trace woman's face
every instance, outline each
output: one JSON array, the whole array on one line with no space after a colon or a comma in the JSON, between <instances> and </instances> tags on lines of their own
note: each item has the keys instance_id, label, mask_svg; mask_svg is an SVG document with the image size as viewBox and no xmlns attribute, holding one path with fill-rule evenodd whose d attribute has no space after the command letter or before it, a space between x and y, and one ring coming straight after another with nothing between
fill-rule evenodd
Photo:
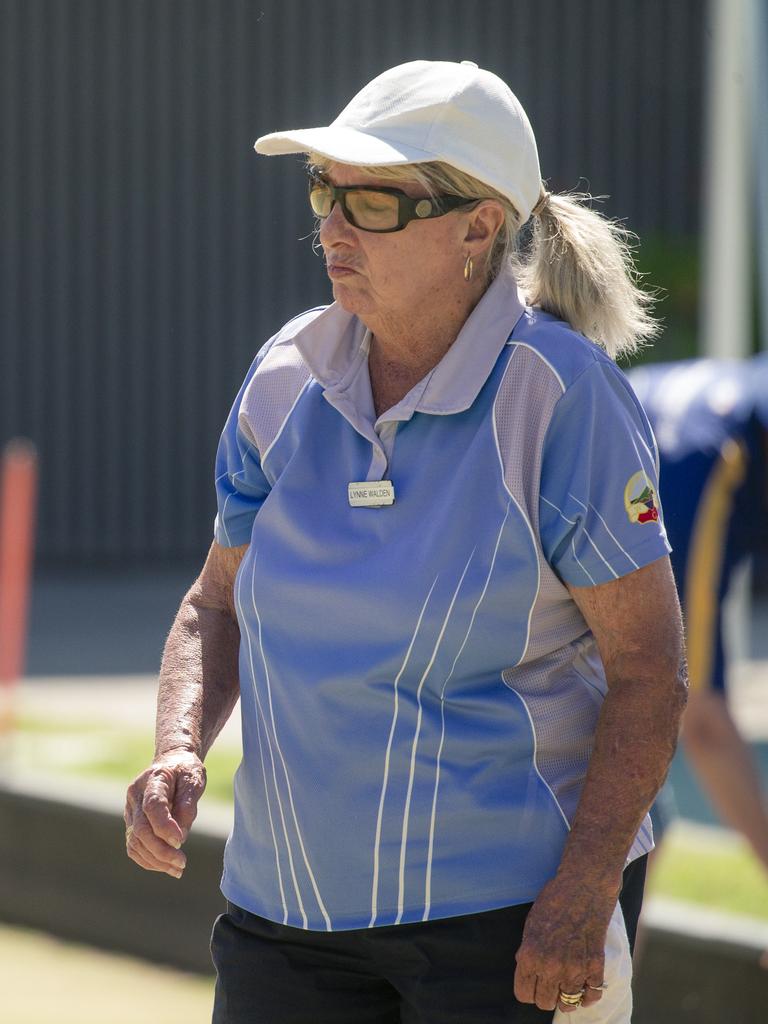
<instances>
[{"instance_id":1,"label":"woman's face","mask_svg":"<svg viewBox=\"0 0 768 1024\"><path fill-rule=\"evenodd\" d=\"M397 318L423 314L425 307L438 310L447 303L456 304L458 291L462 296L468 288L463 276L469 213L457 211L432 219L409 222L402 231L387 233L366 232L347 222L338 203L321 225L319 235L335 300L347 311L356 315L373 330L380 319ZM388 181L369 177L353 166L333 163L323 175L334 186L370 186L397 187L413 198L427 197L424 188L416 183Z\"/></svg>"}]
</instances>

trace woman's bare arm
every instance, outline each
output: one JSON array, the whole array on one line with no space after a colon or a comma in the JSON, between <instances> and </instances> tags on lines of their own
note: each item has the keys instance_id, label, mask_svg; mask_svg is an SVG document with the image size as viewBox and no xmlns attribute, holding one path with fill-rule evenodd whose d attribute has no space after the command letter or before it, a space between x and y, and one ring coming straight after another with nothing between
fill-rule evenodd
<instances>
[{"instance_id":1,"label":"woman's bare arm","mask_svg":"<svg viewBox=\"0 0 768 1024\"><path fill-rule=\"evenodd\" d=\"M183 599L165 646L160 673L156 727L156 758L171 752L185 750L204 758L235 706L239 692L238 659L240 636L234 604L234 583L236 574L247 547L225 548L214 542L200 575Z\"/></svg>"},{"instance_id":2,"label":"woman's bare arm","mask_svg":"<svg viewBox=\"0 0 768 1024\"><path fill-rule=\"evenodd\" d=\"M559 990L576 993L585 982L598 987L602 982L605 936L620 888L627 854L642 821L666 775L675 747L687 693L680 611L669 561L665 558L617 580L591 588L569 589L594 635L606 672L608 692L601 710L585 784L556 877L545 886L530 912L518 958L515 988L517 998L550 1010L556 1006ZM584 1006L600 999L600 992L586 991Z\"/></svg>"},{"instance_id":3,"label":"woman's bare arm","mask_svg":"<svg viewBox=\"0 0 768 1024\"><path fill-rule=\"evenodd\" d=\"M136 778L128 789L125 812L128 854L139 866L180 877L187 859L180 849L196 816L198 802L207 784L203 759L234 708L239 694L238 659L240 635L234 605L234 579L247 547L227 548L213 543L200 575L182 601L166 643L159 680L154 759L152 765Z\"/></svg>"}]
</instances>

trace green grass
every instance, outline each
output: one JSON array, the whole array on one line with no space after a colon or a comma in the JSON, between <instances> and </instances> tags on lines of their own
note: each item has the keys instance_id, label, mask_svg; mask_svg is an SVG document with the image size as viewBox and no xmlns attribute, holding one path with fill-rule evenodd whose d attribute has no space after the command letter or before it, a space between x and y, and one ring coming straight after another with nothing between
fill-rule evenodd
<instances>
[{"instance_id":1,"label":"green grass","mask_svg":"<svg viewBox=\"0 0 768 1024\"><path fill-rule=\"evenodd\" d=\"M648 891L650 895L673 898L729 912L751 916L768 921L768 880L762 868L745 843L708 844L687 835L682 831L672 832L661 847L650 876Z\"/></svg>"},{"instance_id":2,"label":"green grass","mask_svg":"<svg viewBox=\"0 0 768 1024\"><path fill-rule=\"evenodd\" d=\"M81 768L85 774L119 780L131 779L150 764L152 753L152 743L147 744L146 738L134 735L121 739L119 748L113 748L102 756L95 758ZM232 779L240 760L240 754L229 750L220 750L214 747L206 759L207 781L206 794L210 797L227 802L232 799Z\"/></svg>"},{"instance_id":3,"label":"green grass","mask_svg":"<svg viewBox=\"0 0 768 1024\"><path fill-rule=\"evenodd\" d=\"M153 738L145 731L112 728L90 723L63 724L35 718L23 717L19 720L14 740L14 761L19 771L32 767L38 772L98 778L127 784L151 763L153 752ZM206 796L224 802L232 800L232 779L240 760L240 751L228 745L212 748L206 760L208 779Z\"/></svg>"}]
</instances>

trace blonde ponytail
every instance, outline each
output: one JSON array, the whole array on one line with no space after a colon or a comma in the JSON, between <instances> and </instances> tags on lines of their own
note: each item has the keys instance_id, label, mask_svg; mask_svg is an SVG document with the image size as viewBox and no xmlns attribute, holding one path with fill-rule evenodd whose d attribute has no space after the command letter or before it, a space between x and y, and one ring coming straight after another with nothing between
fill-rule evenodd
<instances>
[{"instance_id":1,"label":"blonde ponytail","mask_svg":"<svg viewBox=\"0 0 768 1024\"><path fill-rule=\"evenodd\" d=\"M631 247L632 234L619 224L586 207L589 195L549 194L532 220L532 238L526 254L515 257L517 277L529 303L538 306L570 324L575 329L603 347L612 358L633 353L658 334L659 325L648 310L655 298L638 287Z\"/></svg>"}]
</instances>

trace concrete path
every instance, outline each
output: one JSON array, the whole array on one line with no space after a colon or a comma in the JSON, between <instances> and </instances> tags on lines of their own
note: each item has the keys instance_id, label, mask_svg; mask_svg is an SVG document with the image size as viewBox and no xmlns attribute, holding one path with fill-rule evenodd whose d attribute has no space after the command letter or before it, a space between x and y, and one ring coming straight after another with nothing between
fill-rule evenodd
<instances>
[{"instance_id":1,"label":"concrete path","mask_svg":"<svg viewBox=\"0 0 768 1024\"><path fill-rule=\"evenodd\" d=\"M154 966L136 958L96 950L92 947L60 940L29 929L0 925L0 985L2 989L2 1019L8 1024L135 1024L140 1021L160 1021L209 1024L213 997L213 980L170 968Z\"/></svg>"}]
</instances>

